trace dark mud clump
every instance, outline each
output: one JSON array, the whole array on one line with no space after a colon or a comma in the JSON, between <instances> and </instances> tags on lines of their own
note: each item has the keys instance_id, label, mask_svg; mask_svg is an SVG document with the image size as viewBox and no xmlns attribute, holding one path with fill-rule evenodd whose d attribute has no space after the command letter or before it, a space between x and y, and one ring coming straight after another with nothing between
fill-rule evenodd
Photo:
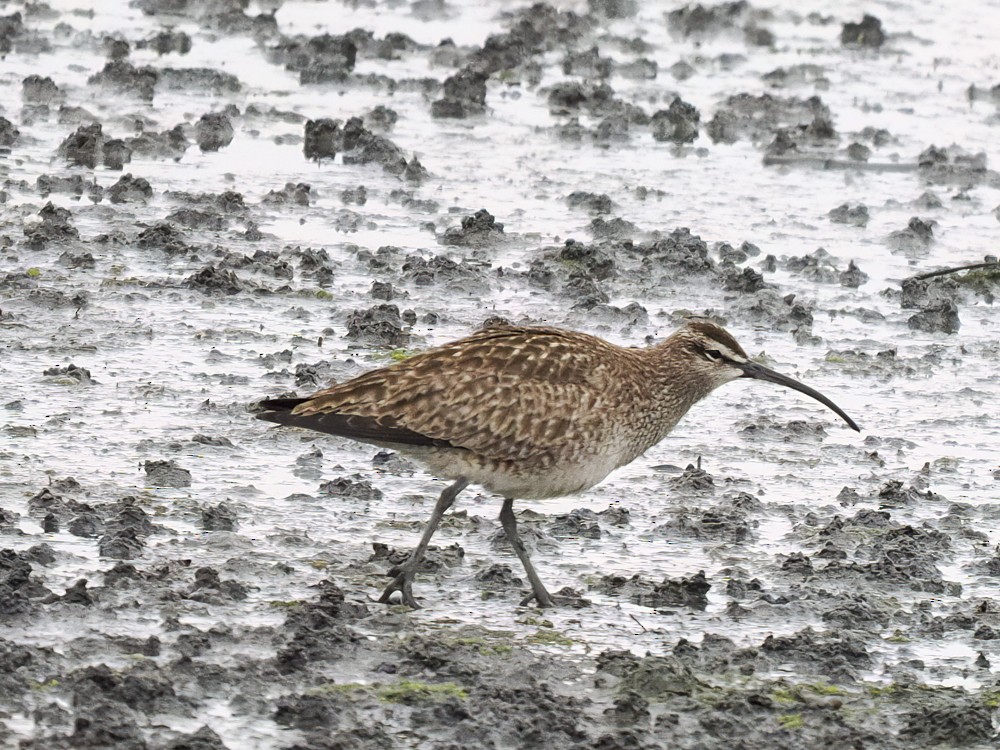
<instances>
[{"instance_id":1,"label":"dark mud clump","mask_svg":"<svg viewBox=\"0 0 1000 750\"><path fill-rule=\"evenodd\" d=\"M481 209L473 215L464 217L459 227L452 227L446 230L439 238L440 244L467 247L482 247L504 242L507 238L504 232L504 225L496 221L495 217L485 209Z\"/></svg>"},{"instance_id":2,"label":"dark mud clump","mask_svg":"<svg viewBox=\"0 0 1000 750\"><path fill-rule=\"evenodd\" d=\"M868 209L864 204L854 206L844 203L829 212L830 220L836 223L847 224L862 228L866 227L870 218Z\"/></svg>"},{"instance_id":3,"label":"dark mud clump","mask_svg":"<svg viewBox=\"0 0 1000 750\"><path fill-rule=\"evenodd\" d=\"M365 342L370 345L381 347L397 348L405 346L410 341L410 335L400 313L398 306L391 304L380 304L367 309L353 312L347 319L347 338Z\"/></svg>"},{"instance_id":4,"label":"dark mud clump","mask_svg":"<svg viewBox=\"0 0 1000 750\"><path fill-rule=\"evenodd\" d=\"M113 169L121 170L124 164L131 161L131 150L123 140L104 136L100 122L80 127L60 145L59 152L72 164L83 166L93 169L100 165Z\"/></svg>"},{"instance_id":5,"label":"dark mud clump","mask_svg":"<svg viewBox=\"0 0 1000 750\"><path fill-rule=\"evenodd\" d=\"M202 509L201 518L201 525L204 530L209 531L234 531L238 529L238 518L236 510L228 503L221 502L216 505L208 507Z\"/></svg>"},{"instance_id":6,"label":"dark mud clump","mask_svg":"<svg viewBox=\"0 0 1000 750\"><path fill-rule=\"evenodd\" d=\"M21 133L10 120L0 117L0 148L8 149L16 143Z\"/></svg>"},{"instance_id":7,"label":"dark mud clump","mask_svg":"<svg viewBox=\"0 0 1000 750\"><path fill-rule=\"evenodd\" d=\"M756 96L744 93L729 97L718 109L706 126L706 131L714 143L734 143L743 139L760 142L768 138L774 138L769 150L772 155L779 155L787 151L814 146L828 145L836 136L829 108L816 96L803 100L796 98L781 98L766 94Z\"/></svg>"},{"instance_id":8,"label":"dark mud clump","mask_svg":"<svg viewBox=\"0 0 1000 750\"><path fill-rule=\"evenodd\" d=\"M886 243L893 251L915 257L921 257L926 254L929 247L934 241L933 227L936 222L923 220L917 217L912 217L905 229L894 231L888 236Z\"/></svg>"},{"instance_id":9,"label":"dark mud clump","mask_svg":"<svg viewBox=\"0 0 1000 750\"><path fill-rule=\"evenodd\" d=\"M46 369L41 373L46 377L58 379L62 383L76 385L93 385L95 382L92 377L89 369L72 364L65 366L56 366Z\"/></svg>"},{"instance_id":10,"label":"dark mud clump","mask_svg":"<svg viewBox=\"0 0 1000 750\"><path fill-rule=\"evenodd\" d=\"M383 498L383 493L368 480L358 477L353 478L347 477L340 477L322 483L319 488L319 492L324 495L341 498L350 498L367 502L377 502Z\"/></svg>"},{"instance_id":11,"label":"dark mud clump","mask_svg":"<svg viewBox=\"0 0 1000 750\"><path fill-rule=\"evenodd\" d=\"M183 126L179 124L171 128L163 131L145 130L139 134L125 139L126 144L134 156L158 159L169 159L178 160L182 158L190 145L187 135Z\"/></svg>"},{"instance_id":12,"label":"dark mud clump","mask_svg":"<svg viewBox=\"0 0 1000 750\"><path fill-rule=\"evenodd\" d=\"M214 294L235 295L250 288L249 283L243 280L232 270L218 266L208 265L186 279L185 283L190 287L211 295Z\"/></svg>"},{"instance_id":13,"label":"dark mud clump","mask_svg":"<svg viewBox=\"0 0 1000 750\"><path fill-rule=\"evenodd\" d=\"M479 70L464 69L446 79L443 86L443 97L432 102L432 116L436 118L464 118L485 112L486 88L487 74Z\"/></svg>"},{"instance_id":14,"label":"dark mud clump","mask_svg":"<svg viewBox=\"0 0 1000 750\"><path fill-rule=\"evenodd\" d=\"M56 206L50 202L45 205L38 213L41 222L27 225L24 229L24 233L27 247L33 250L41 250L52 244L65 244L79 239L80 233L71 222L71 214L67 209Z\"/></svg>"},{"instance_id":15,"label":"dark mud clump","mask_svg":"<svg viewBox=\"0 0 1000 750\"><path fill-rule=\"evenodd\" d=\"M697 139L700 114L694 106L678 98L673 101L668 109L659 111L652 116L651 125L654 139L660 141L667 141L677 144L691 143Z\"/></svg>"},{"instance_id":16,"label":"dark mud clump","mask_svg":"<svg viewBox=\"0 0 1000 750\"><path fill-rule=\"evenodd\" d=\"M315 160L330 159L341 153L344 164L361 164L376 163L381 165L386 172L419 181L427 174L415 157L408 163L402 150L389 139L366 128L361 117L352 117L342 126L339 121L327 119L310 120L305 123L304 152L306 158Z\"/></svg>"},{"instance_id":17,"label":"dark mud clump","mask_svg":"<svg viewBox=\"0 0 1000 750\"><path fill-rule=\"evenodd\" d=\"M847 269L839 274L839 282L841 286L856 289L858 288L869 280L869 276L860 269L853 259L849 261Z\"/></svg>"},{"instance_id":18,"label":"dark mud clump","mask_svg":"<svg viewBox=\"0 0 1000 750\"><path fill-rule=\"evenodd\" d=\"M275 62L283 62L287 70L298 73L302 83L340 82L346 80L356 64L358 48L354 40L347 35L324 34L306 39L291 39L281 42L269 51Z\"/></svg>"},{"instance_id":19,"label":"dark mud clump","mask_svg":"<svg viewBox=\"0 0 1000 750\"><path fill-rule=\"evenodd\" d=\"M152 486L181 488L191 486L192 480L191 472L181 467L171 460L164 461L146 461L143 466L147 480Z\"/></svg>"},{"instance_id":20,"label":"dark mud clump","mask_svg":"<svg viewBox=\"0 0 1000 750\"><path fill-rule=\"evenodd\" d=\"M866 47L876 49L880 48L887 38L879 18L866 14L860 23L853 23L849 22L844 24L840 36L841 44L847 47Z\"/></svg>"},{"instance_id":21,"label":"dark mud clump","mask_svg":"<svg viewBox=\"0 0 1000 750\"><path fill-rule=\"evenodd\" d=\"M203 152L212 152L217 151L227 146L232 142L235 132L231 121L227 114L221 113L207 113L202 115L195 127L196 137L196 143Z\"/></svg>"},{"instance_id":22,"label":"dark mud clump","mask_svg":"<svg viewBox=\"0 0 1000 750\"><path fill-rule=\"evenodd\" d=\"M614 203L608 195L604 194L596 194L584 191L575 191L566 197L567 204L573 207L581 208L595 214L610 214L614 208Z\"/></svg>"},{"instance_id":23,"label":"dark mud clump","mask_svg":"<svg viewBox=\"0 0 1000 750\"><path fill-rule=\"evenodd\" d=\"M973 186L983 184L995 187L1000 185L1000 176L993 170L988 169L987 155L982 152L970 153L957 144L944 148L933 145L922 151L917 160L920 175L928 185L956 185L964 189Z\"/></svg>"},{"instance_id":24,"label":"dark mud clump","mask_svg":"<svg viewBox=\"0 0 1000 750\"><path fill-rule=\"evenodd\" d=\"M90 76L88 83L105 93L113 95L123 95L147 101L152 101L160 75L159 71L151 66L143 66L138 68L125 60L117 59L108 62L101 71Z\"/></svg>"},{"instance_id":25,"label":"dark mud clump","mask_svg":"<svg viewBox=\"0 0 1000 750\"><path fill-rule=\"evenodd\" d=\"M143 177L136 178L130 173L123 176L106 191L111 203L145 203L152 197L153 191L148 181Z\"/></svg>"},{"instance_id":26,"label":"dark mud clump","mask_svg":"<svg viewBox=\"0 0 1000 750\"><path fill-rule=\"evenodd\" d=\"M961 325L957 306L952 300L944 300L939 302L931 304L908 318L907 323L908 327L912 329L927 332L933 332L954 333L958 331Z\"/></svg>"},{"instance_id":27,"label":"dark mud clump","mask_svg":"<svg viewBox=\"0 0 1000 750\"><path fill-rule=\"evenodd\" d=\"M306 183L286 183L284 187L278 190L270 190L263 198L264 203L276 205L284 205L309 206L311 202L311 186Z\"/></svg>"},{"instance_id":28,"label":"dark mud clump","mask_svg":"<svg viewBox=\"0 0 1000 750\"><path fill-rule=\"evenodd\" d=\"M698 610L704 610L708 604L707 594L711 586L702 570L693 576L676 579L665 578L659 585L647 580L638 574L629 578L613 575L603 577L596 587L603 594L616 597L626 597L636 604L659 611L677 607L683 607Z\"/></svg>"},{"instance_id":29,"label":"dark mud clump","mask_svg":"<svg viewBox=\"0 0 1000 750\"><path fill-rule=\"evenodd\" d=\"M463 259L459 262L443 255L432 255L426 258L418 255L408 255L399 268L399 278L403 283L417 287L443 286L453 290L464 290L471 294L481 294L488 285L486 275L488 265L472 259Z\"/></svg>"}]
</instances>

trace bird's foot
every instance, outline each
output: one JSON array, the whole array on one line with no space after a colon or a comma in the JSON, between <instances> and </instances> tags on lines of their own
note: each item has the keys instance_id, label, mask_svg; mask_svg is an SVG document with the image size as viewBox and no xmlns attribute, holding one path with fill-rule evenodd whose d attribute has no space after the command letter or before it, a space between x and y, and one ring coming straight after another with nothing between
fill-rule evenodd
<instances>
[{"instance_id":1,"label":"bird's foot","mask_svg":"<svg viewBox=\"0 0 1000 750\"><path fill-rule=\"evenodd\" d=\"M591 605L590 600L586 599L569 587L565 587L554 595L543 588L539 591L533 591L521 600L520 606L526 606L534 600L539 608L565 607L580 608Z\"/></svg>"},{"instance_id":2,"label":"bird's foot","mask_svg":"<svg viewBox=\"0 0 1000 750\"><path fill-rule=\"evenodd\" d=\"M415 573L410 567L404 565L389 572L391 576L394 572L396 574L392 581L386 586L378 600L381 603L391 603L390 600L393 594L397 592L401 595L402 603L414 609L419 609L420 607L413 595L412 590L412 584Z\"/></svg>"}]
</instances>

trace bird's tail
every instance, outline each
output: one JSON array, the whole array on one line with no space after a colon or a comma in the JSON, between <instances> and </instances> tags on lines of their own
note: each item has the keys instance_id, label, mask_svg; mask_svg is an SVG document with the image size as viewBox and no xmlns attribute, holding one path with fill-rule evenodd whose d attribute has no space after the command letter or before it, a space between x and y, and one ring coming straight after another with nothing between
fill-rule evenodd
<instances>
[{"instance_id":1,"label":"bird's tail","mask_svg":"<svg viewBox=\"0 0 1000 750\"><path fill-rule=\"evenodd\" d=\"M262 420L282 424L294 424L296 420L291 413L294 408L308 399L303 397L287 398L265 399L253 405L256 418Z\"/></svg>"}]
</instances>

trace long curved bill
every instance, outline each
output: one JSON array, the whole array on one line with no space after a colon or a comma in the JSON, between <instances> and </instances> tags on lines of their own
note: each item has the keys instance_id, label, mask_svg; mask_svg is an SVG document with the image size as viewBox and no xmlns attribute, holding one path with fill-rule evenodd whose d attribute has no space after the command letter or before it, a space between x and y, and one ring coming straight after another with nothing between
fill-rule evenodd
<instances>
[{"instance_id":1,"label":"long curved bill","mask_svg":"<svg viewBox=\"0 0 1000 750\"><path fill-rule=\"evenodd\" d=\"M740 377L752 378L781 385L805 394L825 405L843 419L849 427L856 431L861 431L858 425L844 411L828 398L814 389L794 379L752 361L737 365L742 369L743 373Z\"/></svg>"}]
</instances>

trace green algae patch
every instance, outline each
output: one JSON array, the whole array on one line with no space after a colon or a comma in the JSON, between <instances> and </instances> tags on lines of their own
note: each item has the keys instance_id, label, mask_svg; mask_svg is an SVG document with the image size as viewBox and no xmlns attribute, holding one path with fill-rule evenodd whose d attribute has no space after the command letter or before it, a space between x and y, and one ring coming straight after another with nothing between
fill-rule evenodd
<instances>
[{"instance_id":1,"label":"green algae patch","mask_svg":"<svg viewBox=\"0 0 1000 750\"><path fill-rule=\"evenodd\" d=\"M869 696L881 698L889 698L897 702L903 701L922 696L977 696L986 706L990 706L990 700L996 701L1000 707L1000 690L992 689L980 692L970 692L963 689L950 686L928 684L924 683L904 684L894 683L866 685L865 691Z\"/></svg>"},{"instance_id":2,"label":"green algae patch","mask_svg":"<svg viewBox=\"0 0 1000 750\"><path fill-rule=\"evenodd\" d=\"M101 287L113 288L124 287L133 287L146 288L152 283L147 280L132 276L126 277L116 277L103 279L100 283Z\"/></svg>"},{"instance_id":3,"label":"green algae patch","mask_svg":"<svg viewBox=\"0 0 1000 750\"><path fill-rule=\"evenodd\" d=\"M1000 284L1000 265L986 268L970 270L963 274L954 277L958 284L975 288L980 287L986 288L995 284Z\"/></svg>"},{"instance_id":4,"label":"green algae patch","mask_svg":"<svg viewBox=\"0 0 1000 750\"><path fill-rule=\"evenodd\" d=\"M803 694L809 694L825 696L845 696L845 691L838 686L823 682L809 683L781 684L773 689L772 698L778 702L784 702L797 701L802 699Z\"/></svg>"},{"instance_id":5,"label":"green algae patch","mask_svg":"<svg viewBox=\"0 0 1000 750\"><path fill-rule=\"evenodd\" d=\"M463 647L473 649L482 655L502 655L511 653L513 649L508 643L493 642L483 637L460 637L449 640L455 647Z\"/></svg>"},{"instance_id":6,"label":"green algae patch","mask_svg":"<svg viewBox=\"0 0 1000 750\"><path fill-rule=\"evenodd\" d=\"M814 682L816 683L778 684L772 689L771 698L775 704L787 707L794 704L804 704L811 707L838 710L844 704L842 699L847 693L842 688L823 682Z\"/></svg>"},{"instance_id":7,"label":"green algae patch","mask_svg":"<svg viewBox=\"0 0 1000 750\"><path fill-rule=\"evenodd\" d=\"M382 350L373 351L371 354L372 359L376 361L388 360L393 363L407 360L419 352L415 350L411 350L403 348L397 348L388 351Z\"/></svg>"},{"instance_id":8,"label":"green algae patch","mask_svg":"<svg viewBox=\"0 0 1000 750\"><path fill-rule=\"evenodd\" d=\"M453 698L464 700L469 696L465 688L453 682L439 683L427 683L404 679L389 685L381 685L376 688L376 693L380 700L389 703L399 703L409 705L420 703L437 702Z\"/></svg>"},{"instance_id":9,"label":"green algae patch","mask_svg":"<svg viewBox=\"0 0 1000 750\"><path fill-rule=\"evenodd\" d=\"M528 615L516 621L523 625L532 625L545 628L554 628L554 623L550 620L542 618L535 615Z\"/></svg>"},{"instance_id":10,"label":"green algae patch","mask_svg":"<svg viewBox=\"0 0 1000 750\"><path fill-rule=\"evenodd\" d=\"M487 657L504 656L512 653L514 649L511 642L515 635L514 631L484 628L477 626L465 626L455 630L446 627L433 636L433 646L442 647L455 652L454 658L465 659L473 658L477 655ZM404 642L416 644L417 651L422 651L427 641L423 636L414 634L403 638ZM437 623L455 624L447 619L438 619Z\"/></svg>"},{"instance_id":11,"label":"green algae patch","mask_svg":"<svg viewBox=\"0 0 1000 750\"><path fill-rule=\"evenodd\" d=\"M294 609L302 606L303 602L300 600L271 600L268 604L268 606L274 609Z\"/></svg>"},{"instance_id":12,"label":"green algae patch","mask_svg":"<svg viewBox=\"0 0 1000 750\"><path fill-rule=\"evenodd\" d=\"M784 730L796 730L801 729L804 725L804 721L802 715L798 713L792 714L785 714L778 717L778 722Z\"/></svg>"},{"instance_id":13,"label":"green algae patch","mask_svg":"<svg viewBox=\"0 0 1000 750\"><path fill-rule=\"evenodd\" d=\"M538 630L525 638L526 642L541 645L549 645L572 646L575 642L567 636L554 630Z\"/></svg>"},{"instance_id":14,"label":"green algae patch","mask_svg":"<svg viewBox=\"0 0 1000 750\"><path fill-rule=\"evenodd\" d=\"M872 697L883 697L890 696L896 693L900 689L893 683L882 685L873 685L867 688L867 693Z\"/></svg>"},{"instance_id":15,"label":"green algae patch","mask_svg":"<svg viewBox=\"0 0 1000 750\"><path fill-rule=\"evenodd\" d=\"M771 698L775 703L782 704L793 704L797 702L797 699L792 690L787 687L779 687L772 691Z\"/></svg>"}]
</instances>

